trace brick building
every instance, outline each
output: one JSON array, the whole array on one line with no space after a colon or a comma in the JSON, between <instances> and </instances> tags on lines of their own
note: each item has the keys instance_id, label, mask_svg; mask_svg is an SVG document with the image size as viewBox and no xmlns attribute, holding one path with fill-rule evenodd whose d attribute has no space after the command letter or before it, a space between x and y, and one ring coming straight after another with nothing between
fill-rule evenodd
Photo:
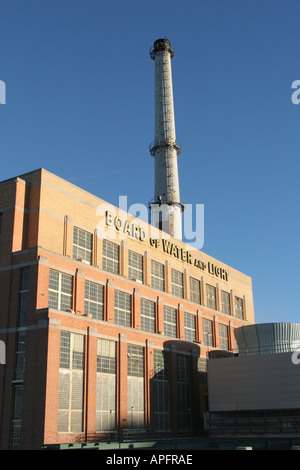
<instances>
[{"instance_id":1,"label":"brick building","mask_svg":"<svg viewBox=\"0 0 300 470\"><path fill-rule=\"evenodd\" d=\"M216 349L235 350L233 329L254 322L252 286L250 277L199 251L192 249L186 244L161 235L159 242L145 235L145 229L134 218L93 195L42 168L0 183L0 296L1 300L0 339L5 344L6 360L0 367L0 449L40 449L43 445L85 442L126 429L167 433L200 431L207 393L205 379L207 351Z\"/></svg>"}]
</instances>

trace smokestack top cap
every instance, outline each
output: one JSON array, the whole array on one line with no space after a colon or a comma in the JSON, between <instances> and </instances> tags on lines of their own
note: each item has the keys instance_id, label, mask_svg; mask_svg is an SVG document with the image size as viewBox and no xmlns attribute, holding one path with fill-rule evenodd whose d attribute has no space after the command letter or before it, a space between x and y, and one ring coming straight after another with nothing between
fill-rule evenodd
<instances>
[{"instance_id":1,"label":"smokestack top cap","mask_svg":"<svg viewBox=\"0 0 300 470\"><path fill-rule=\"evenodd\" d=\"M150 56L154 61L156 53L160 51L169 51L172 59L174 56L174 51L169 40L165 38L161 38L163 39L157 39L154 43L150 50Z\"/></svg>"}]
</instances>

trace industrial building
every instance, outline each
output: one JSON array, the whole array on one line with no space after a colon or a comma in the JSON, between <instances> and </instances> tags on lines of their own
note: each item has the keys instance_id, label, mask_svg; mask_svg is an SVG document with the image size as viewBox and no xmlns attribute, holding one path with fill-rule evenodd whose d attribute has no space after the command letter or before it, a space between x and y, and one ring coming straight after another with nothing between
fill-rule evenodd
<instances>
[{"instance_id":1,"label":"industrial building","mask_svg":"<svg viewBox=\"0 0 300 470\"><path fill-rule=\"evenodd\" d=\"M162 39L155 42L150 54L155 63L155 139L149 148L154 158L155 176L154 197L150 205L153 218L148 224L44 169L38 169L0 182L0 286L1 292L0 339L6 347L5 364L0 364L0 449L38 449L48 446L116 439L124 432L177 436L200 432L204 427L203 414L207 409L206 365L208 352L218 350L235 351L235 328L255 323L251 277L188 245L181 240L181 217L184 207L180 200L177 162L180 146L176 143L171 71L171 58L175 54L168 40Z\"/></svg>"},{"instance_id":2,"label":"industrial building","mask_svg":"<svg viewBox=\"0 0 300 470\"><path fill-rule=\"evenodd\" d=\"M216 355L211 351L207 369L209 411L206 414L207 421L206 425L210 435L235 436L262 437L266 439L271 436L285 438L289 436L293 438L299 437L300 429L300 399L299 395L300 381L300 324L294 323L268 323L243 326L235 330L235 335L239 354Z\"/></svg>"}]
</instances>

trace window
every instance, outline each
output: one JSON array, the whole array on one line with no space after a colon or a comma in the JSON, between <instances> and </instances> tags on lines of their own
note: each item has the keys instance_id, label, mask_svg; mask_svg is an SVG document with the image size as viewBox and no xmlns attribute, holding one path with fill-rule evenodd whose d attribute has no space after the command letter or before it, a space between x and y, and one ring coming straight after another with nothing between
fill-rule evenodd
<instances>
[{"instance_id":1,"label":"window","mask_svg":"<svg viewBox=\"0 0 300 470\"><path fill-rule=\"evenodd\" d=\"M221 292L221 298L222 308L222 312L230 315L231 311L230 304L230 295L228 292L222 291Z\"/></svg>"},{"instance_id":2,"label":"window","mask_svg":"<svg viewBox=\"0 0 300 470\"><path fill-rule=\"evenodd\" d=\"M228 333L228 329L227 325L221 324L219 324L219 332L220 348L223 349L228 350L229 348Z\"/></svg>"},{"instance_id":3,"label":"window","mask_svg":"<svg viewBox=\"0 0 300 470\"><path fill-rule=\"evenodd\" d=\"M119 246L111 242L104 240L103 241L103 253L102 264L103 270L105 270L115 274L119 274Z\"/></svg>"},{"instance_id":4,"label":"window","mask_svg":"<svg viewBox=\"0 0 300 470\"><path fill-rule=\"evenodd\" d=\"M178 407L179 427L182 429L187 429L191 428L192 423L191 404L191 399L190 368L190 358L187 356L181 354L177 354L177 376L178 398Z\"/></svg>"},{"instance_id":5,"label":"window","mask_svg":"<svg viewBox=\"0 0 300 470\"><path fill-rule=\"evenodd\" d=\"M207 284L206 288L207 294L207 307L211 308L215 310L216 310L216 288L212 286Z\"/></svg>"},{"instance_id":6,"label":"window","mask_svg":"<svg viewBox=\"0 0 300 470\"><path fill-rule=\"evenodd\" d=\"M185 311L184 316L184 322L185 336L185 340L188 341L192 342L196 340L196 317L192 314L186 313Z\"/></svg>"},{"instance_id":7,"label":"window","mask_svg":"<svg viewBox=\"0 0 300 470\"><path fill-rule=\"evenodd\" d=\"M151 260L151 284L152 288L162 291L164 291L164 265L153 260Z\"/></svg>"},{"instance_id":8,"label":"window","mask_svg":"<svg viewBox=\"0 0 300 470\"><path fill-rule=\"evenodd\" d=\"M28 305L29 283L29 268L28 266L23 268L20 271L21 279L19 297L19 327L24 326L26 326L27 322Z\"/></svg>"},{"instance_id":9,"label":"window","mask_svg":"<svg viewBox=\"0 0 300 470\"><path fill-rule=\"evenodd\" d=\"M132 428L139 429L144 427L144 352L143 347L131 345L128 345L127 352L128 361L127 394L127 422L128 428Z\"/></svg>"},{"instance_id":10,"label":"window","mask_svg":"<svg viewBox=\"0 0 300 470\"><path fill-rule=\"evenodd\" d=\"M97 339L97 366L96 399L96 432L113 430L116 426L116 344L114 341L102 339Z\"/></svg>"},{"instance_id":11,"label":"window","mask_svg":"<svg viewBox=\"0 0 300 470\"><path fill-rule=\"evenodd\" d=\"M0 213L0 238L1 240L2 232L2 223L3 213Z\"/></svg>"},{"instance_id":12,"label":"window","mask_svg":"<svg viewBox=\"0 0 300 470\"><path fill-rule=\"evenodd\" d=\"M114 315L115 323L121 325L130 327L131 325L131 298L130 294L129 294L115 290L115 296Z\"/></svg>"},{"instance_id":13,"label":"window","mask_svg":"<svg viewBox=\"0 0 300 470\"><path fill-rule=\"evenodd\" d=\"M244 300L238 297L235 297L235 314L236 318L240 319L244 319L243 301Z\"/></svg>"},{"instance_id":14,"label":"window","mask_svg":"<svg viewBox=\"0 0 300 470\"><path fill-rule=\"evenodd\" d=\"M73 258L79 260L86 262L91 264L92 260L92 234L78 228L74 226L73 237Z\"/></svg>"},{"instance_id":15,"label":"window","mask_svg":"<svg viewBox=\"0 0 300 470\"><path fill-rule=\"evenodd\" d=\"M143 299L141 299L141 328L142 330L150 332L155 333L155 304L154 302Z\"/></svg>"},{"instance_id":16,"label":"window","mask_svg":"<svg viewBox=\"0 0 300 470\"><path fill-rule=\"evenodd\" d=\"M199 304L201 303L200 286L200 281L191 277L190 278L190 299L191 301L196 303Z\"/></svg>"},{"instance_id":17,"label":"window","mask_svg":"<svg viewBox=\"0 0 300 470\"><path fill-rule=\"evenodd\" d=\"M83 428L83 413L84 369L84 337L83 335L61 331L60 359L59 380L58 397L58 432L82 432Z\"/></svg>"},{"instance_id":18,"label":"window","mask_svg":"<svg viewBox=\"0 0 300 470\"><path fill-rule=\"evenodd\" d=\"M136 280L143 282L143 256L134 252L130 251L128 253L128 275L129 279Z\"/></svg>"},{"instance_id":19,"label":"window","mask_svg":"<svg viewBox=\"0 0 300 470\"><path fill-rule=\"evenodd\" d=\"M183 298L183 274L180 272L172 269L171 273L172 285L172 293L173 295L178 297Z\"/></svg>"},{"instance_id":20,"label":"window","mask_svg":"<svg viewBox=\"0 0 300 470\"><path fill-rule=\"evenodd\" d=\"M104 289L103 286L89 281L85 281L85 302L84 304L85 314L91 314L93 318L99 320L103 320L103 293Z\"/></svg>"},{"instance_id":21,"label":"window","mask_svg":"<svg viewBox=\"0 0 300 470\"><path fill-rule=\"evenodd\" d=\"M206 346L213 347L213 325L212 321L207 319L203 319L203 344Z\"/></svg>"},{"instance_id":22,"label":"window","mask_svg":"<svg viewBox=\"0 0 300 470\"><path fill-rule=\"evenodd\" d=\"M155 430L166 430L170 428L169 407L169 398L168 365L168 356L166 351L154 350L154 384L155 406Z\"/></svg>"},{"instance_id":23,"label":"window","mask_svg":"<svg viewBox=\"0 0 300 470\"><path fill-rule=\"evenodd\" d=\"M176 309L166 306L164 306L164 335L176 338L177 336L177 314Z\"/></svg>"},{"instance_id":24,"label":"window","mask_svg":"<svg viewBox=\"0 0 300 470\"><path fill-rule=\"evenodd\" d=\"M49 281L49 308L52 308L60 310L66 310L72 308L72 276L62 273L56 271L50 270Z\"/></svg>"},{"instance_id":25,"label":"window","mask_svg":"<svg viewBox=\"0 0 300 470\"><path fill-rule=\"evenodd\" d=\"M13 393L14 394L13 399L13 408L11 428L11 450L19 450L20 446L21 435L22 415L23 400L23 396L24 386L18 385L19 386L14 386Z\"/></svg>"}]
</instances>

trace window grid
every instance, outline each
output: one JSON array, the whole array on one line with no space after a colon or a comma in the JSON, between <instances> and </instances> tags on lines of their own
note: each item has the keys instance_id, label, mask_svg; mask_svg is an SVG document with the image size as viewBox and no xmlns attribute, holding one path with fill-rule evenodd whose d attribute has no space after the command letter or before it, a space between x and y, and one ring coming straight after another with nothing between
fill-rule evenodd
<instances>
[{"instance_id":1,"label":"window grid","mask_svg":"<svg viewBox=\"0 0 300 470\"><path fill-rule=\"evenodd\" d=\"M143 282L143 256L137 253L130 251L128 253L128 275L129 279L138 280L142 282Z\"/></svg>"},{"instance_id":2,"label":"window grid","mask_svg":"<svg viewBox=\"0 0 300 470\"><path fill-rule=\"evenodd\" d=\"M176 338L177 336L177 314L176 309L166 306L164 306L164 335Z\"/></svg>"},{"instance_id":3,"label":"window grid","mask_svg":"<svg viewBox=\"0 0 300 470\"><path fill-rule=\"evenodd\" d=\"M213 326L212 321L207 319L203 319L203 342L205 346L213 347Z\"/></svg>"},{"instance_id":4,"label":"window grid","mask_svg":"<svg viewBox=\"0 0 300 470\"><path fill-rule=\"evenodd\" d=\"M149 301L145 299L141 299L141 328L142 330L150 332L155 333L156 329L155 328L155 303L151 301Z\"/></svg>"},{"instance_id":5,"label":"window grid","mask_svg":"<svg viewBox=\"0 0 300 470\"><path fill-rule=\"evenodd\" d=\"M92 260L92 234L78 228L74 226L73 237L73 258L80 260L86 261L87 263L91 264Z\"/></svg>"},{"instance_id":6,"label":"window grid","mask_svg":"<svg viewBox=\"0 0 300 470\"><path fill-rule=\"evenodd\" d=\"M153 260L151 260L151 284L152 288L162 291L164 291L164 265Z\"/></svg>"},{"instance_id":7,"label":"window grid","mask_svg":"<svg viewBox=\"0 0 300 470\"><path fill-rule=\"evenodd\" d=\"M115 342L110 340L98 339L97 344L97 373L116 374L116 346Z\"/></svg>"},{"instance_id":8,"label":"window grid","mask_svg":"<svg viewBox=\"0 0 300 470\"><path fill-rule=\"evenodd\" d=\"M207 294L207 307L211 308L215 310L216 310L216 288L212 286L207 284L206 288Z\"/></svg>"},{"instance_id":9,"label":"window grid","mask_svg":"<svg viewBox=\"0 0 300 470\"><path fill-rule=\"evenodd\" d=\"M98 320L103 320L104 316L103 303L103 296L104 290L103 286L89 281L85 281L85 304L84 302L85 308L85 314L89 314L93 316L91 317Z\"/></svg>"},{"instance_id":10,"label":"window grid","mask_svg":"<svg viewBox=\"0 0 300 470\"><path fill-rule=\"evenodd\" d=\"M244 301L240 298L239 297L235 297L235 314L236 318L240 319L244 319L243 302Z\"/></svg>"},{"instance_id":11,"label":"window grid","mask_svg":"<svg viewBox=\"0 0 300 470\"><path fill-rule=\"evenodd\" d=\"M185 340L188 341L192 342L196 340L196 319L195 315L185 312L184 315L184 322L185 336Z\"/></svg>"},{"instance_id":12,"label":"window grid","mask_svg":"<svg viewBox=\"0 0 300 470\"><path fill-rule=\"evenodd\" d=\"M190 278L190 300L198 304L201 304L200 284L200 281L191 277Z\"/></svg>"},{"instance_id":13,"label":"window grid","mask_svg":"<svg viewBox=\"0 0 300 470\"><path fill-rule=\"evenodd\" d=\"M72 285L73 281L72 276L62 273L56 271L50 270L49 281L49 308L53 308L59 310L64 310L71 309L72 305Z\"/></svg>"},{"instance_id":14,"label":"window grid","mask_svg":"<svg viewBox=\"0 0 300 470\"><path fill-rule=\"evenodd\" d=\"M221 292L221 298L222 308L222 312L230 315L231 311L230 304L230 295L228 292L222 291Z\"/></svg>"},{"instance_id":15,"label":"window grid","mask_svg":"<svg viewBox=\"0 0 300 470\"><path fill-rule=\"evenodd\" d=\"M228 330L228 326L223 324L219 324L219 332L220 348L223 349L227 350L229 349Z\"/></svg>"},{"instance_id":16,"label":"window grid","mask_svg":"<svg viewBox=\"0 0 300 470\"><path fill-rule=\"evenodd\" d=\"M110 242L106 240L103 240L103 251L102 264L103 270L116 274L119 274L119 247L117 244Z\"/></svg>"},{"instance_id":17,"label":"window grid","mask_svg":"<svg viewBox=\"0 0 300 470\"><path fill-rule=\"evenodd\" d=\"M121 325L130 327L131 325L131 295L120 291L115 290L115 300L114 311L115 323Z\"/></svg>"},{"instance_id":18,"label":"window grid","mask_svg":"<svg viewBox=\"0 0 300 470\"><path fill-rule=\"evenodd\" d=\"M182 298L183 298L183 274L180 272L172 269L171 280L172 278L172 295Z\"/></svg>"}]
</instances>

